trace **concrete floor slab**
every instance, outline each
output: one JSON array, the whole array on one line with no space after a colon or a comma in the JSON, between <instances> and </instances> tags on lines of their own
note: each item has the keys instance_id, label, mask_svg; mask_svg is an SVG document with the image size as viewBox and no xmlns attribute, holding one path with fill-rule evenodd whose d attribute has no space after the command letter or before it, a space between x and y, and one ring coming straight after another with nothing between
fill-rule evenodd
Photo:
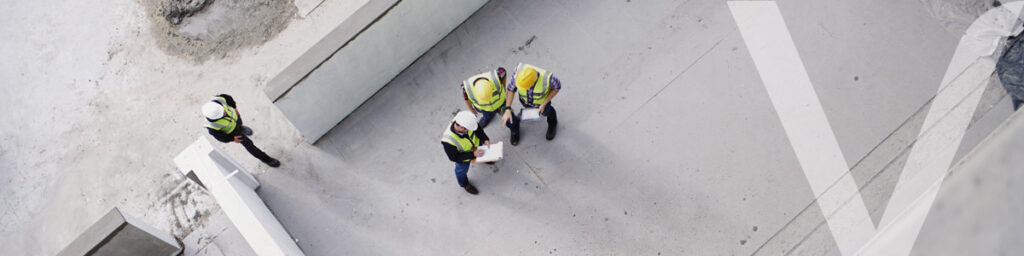
<instances>
[{"instance_id":1,"label":"concrete floor slab","mask_svg":"<svg viewBox=\"0 0 1024 256\"><path fill-rule=\"evenodd\" d=\"M784 254L838 254L831 237L724 1L491 1L371 98L315 145L303 144L300 136L262 92L268 81L295 59L337 25L347 3L328 0L297 20L268 43L199 64L156 50L149 15L133 1L74 2L13 2L3 6L1 34L25 36L1 40L0 55L12 60L0 72L9 84L1 86L0 159L0 178L0 247L15 255L54 254L113 205L163 230L180 236L204 224L206 216L218 211L209 197L182 180L169 160L203 131L196 107L213 93L234 94L258 145L284 160L281 169L266 169L237 145L224 145L225 151L257 174L263 185L258 192L308 255L438 254L627 254L631 255ZM966 3L986 5L991 1L946 0L845 2L800 0L779 2L790 30L873 216L880 215L901 169L902 159L927 110L962 29L949 25L974 18L977 12L941 9ZM483 193L471 197L455 185L451 163L444 157L437 138L453 113L464 107L456 87L463 78L499 66L509 68L522 61L551 69L566 85L555 101L561 120L558 139L543 140L544 122L525 124L522 144L509 148L508 158L495 166L473 166L470 176ZM1008 114L1006 99L992 96L993 107L973 124L961 152ZM508 131L495 123L486 129L495 140L508 140ZM121 109L130 109L136 119L126 119Z\"/></svg>"},{"instance_id":2,"label":"concrete floor slab","mask_svg":"<svg viewBox=\"0 0 1024 256\"><path fill-rule=\"evenodd\" d=\"M299 245L310 254L408 253L423 250L441 254L479 254L498 251L513 254L573 253L650 254L748 254L757 253L838 254L813 197L724 2L604 2L518 1L489 3L314 145L293 152L289 162L303 162L263 176L262 196L290 231L304 242ZM807 1L780 3L800 50L849 162L857 163L911 118L933 97L957 39L915 2L881 6L868 3L820 3ZM469 179L482 191L480 196L469 196L458 188L437 139L452 115L464 106L457 91L461 78L499 66L510 68L520 61L539 65L555 72L565 86L552 105L559 109L559 136L553 141L543 140L544 122L524 123L521 145L506 148L506 159L494 166L472 166ZM494 122L485 129L493 140L508 140L508 130ZM897 167L886 176L889 182L899 177ZM884 208L885 201L875 200L872 209ZM585 13L567 20L561 13ZM326 212L322 217L309 217L307 212ZM890 159L899 157L899 150L886 153ZM921 45L922 37L937 43ZM389 247L397 241L409 247Z\"/></svg>"}]
</instances>

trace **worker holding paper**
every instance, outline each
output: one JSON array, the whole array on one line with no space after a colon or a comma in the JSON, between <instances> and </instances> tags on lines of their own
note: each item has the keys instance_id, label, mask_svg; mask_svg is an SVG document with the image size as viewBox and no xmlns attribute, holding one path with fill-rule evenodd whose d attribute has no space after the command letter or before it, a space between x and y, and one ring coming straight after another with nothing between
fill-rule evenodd
<instances>
[{"instance_id":1,"label":"worker holding paper","mask_svg":"<svg viewBox=\"0 0 1024 256\"><path fill-rule=\"evenodd\" d=\"M495 70L483 73L473 76L465 80L461 85L463 97L468 109L475 114L482 113L479 123L479 128L485 128L494 116L503 112L506 107L506 91L504 87L506 79L506 69L499 67Z\"/></svg>"},{"instance_id":2,"label":"worker holding paper","mask_svg":"<svg viewBox=\"0 0 1024 256\"><path fill-rule=\"evenodd\" d=\"M508 107L503 115L502 119L506 126L510 128L511 132L510 144L517 145L519 140L520 123L526 115L533 111L537 111L541 115L546 117L548 125L546 136L546 140L551 140L556 136L557 117L555 109L551 105L551 101L558 93L561 88L560 82L552 73L538 67L528 64L520 63L512 75L513 79L507 86L507 94L511 95L518 91L519 100L525 109L517 117L511 109L512 103L512 97L507 97L506 104Z\"/></svg>"},{"instance_id":3,"label":"worker holding paper","mask_svg":"<svg viewBox=\"0 0 1024 256\"><path fill-rule=\"evenodd\" d=\"M474 195L478 194L478 190L468 181L468 172L470 164L477 163L476 158L483 156L485 153L477 148L483 145L490 146L490 141L483 129L478 129L478 121L475 115L468 111L460 111L455 117L441 137L441 141L448 158L455 163L455 173L459 186L463 188L469 193Z\"/></svg>"}]
</instances>

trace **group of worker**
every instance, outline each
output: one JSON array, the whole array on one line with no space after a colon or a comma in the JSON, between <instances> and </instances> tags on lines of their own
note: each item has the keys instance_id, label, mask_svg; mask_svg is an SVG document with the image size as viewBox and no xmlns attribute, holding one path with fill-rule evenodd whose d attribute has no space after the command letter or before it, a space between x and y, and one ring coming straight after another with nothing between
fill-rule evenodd
<instances>
[{"instance_id":1,"label":"group of worker","mask_svg":"<svg viewBox=\"0 0 1024 256\"><path fill-rule=\"evenodd\" d=\"M523 112L527 109L536 109L547 121L546 139L551 140L555 137L557 129L557 113L551 102L561 89L561 83L551 72L533 65L520 63L511 74L512 80L507 79L505 68L500 67L491 71L472 76L461 83L460 88L468 110L458 112L441 137L441 141L448 158L455 163L455 173L459 186L472 195L478 194L478 190L468 181L468 171L471 164L477 163L476 159L485 153L477 147L490 145L490 139L483 130L499 113L505 126L510 129L510 144L516 146L520 139L520 130ZM517 115L512 108L513 97L516 93L523 108Z\"/></svg>"},{"instance_id":2,"label":"group of worker","mask_svg":"<svg viewBox=\"0 0 1024 256\"><path fill-rule=\"evenodd\" d=\"M470 164L477 163L476 158L481 157L484 152L477 147L490 144L490 139L483 130L496 116L501 115L502 122L510 129L510 144L514 146L519 143L522 114L525 109L534 109L547 120L546 140L551 140L555 137L557 129L557 113L551 102L561 89L561 83L551 72L533 65L520 63L511 74L512 80L507 79L506 70L500 66L494 70L470 77L459 85L468 110L458 112L443 134L441 140L448 158L455 163L455 173L459 186L472 195L478 194L478 190L470 183L467 176ZM279 167L281 163L255 146L249 137L253 134L252 129L243 125L240 113L233 98L225 93L214 97L202 106L202 113L206 120L205 125L209 134L219 141L227 143L232 142L240 143L252 155L271 167ZM517 114L512 110L513 95L517 95L523 109Z\"/></svg>"}]
</instances>

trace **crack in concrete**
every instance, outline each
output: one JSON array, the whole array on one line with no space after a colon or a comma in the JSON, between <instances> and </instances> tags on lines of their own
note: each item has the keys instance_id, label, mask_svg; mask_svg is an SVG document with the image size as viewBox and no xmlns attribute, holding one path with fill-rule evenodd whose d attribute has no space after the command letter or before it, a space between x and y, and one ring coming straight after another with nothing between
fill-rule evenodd
<instances>
[{"instance_id":1,"label":"crack in concrete","mask_svg":"<svg viewBox=\"0 0 1024 256\"><path fill-rule=\"evenodd\" d=\"M635 115L638 111L642 109L661 93L668 87L672 84L676 82L682 75L687 73L690 69L708 55L724 41L724 38L721 38L712 46L702 54L702 55L692 62L678 74L674 78L659 89L658 92L651 96L642 104L633 111L624 119L611 130L614 130L621 126L631 117Z\"/></svg>"}]
</instances>

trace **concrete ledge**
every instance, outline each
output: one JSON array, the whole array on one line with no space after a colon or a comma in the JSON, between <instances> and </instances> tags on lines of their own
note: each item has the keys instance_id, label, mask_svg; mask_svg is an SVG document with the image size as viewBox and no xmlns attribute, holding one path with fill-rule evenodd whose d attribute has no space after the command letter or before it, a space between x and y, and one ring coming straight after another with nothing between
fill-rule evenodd
<instances>
[{"instance_id":1,"label":"concrete ledge","mask_svg":"<svg viewBox=\"0 0 1024 256\"><path fill-rule=\"evenodd\" d=\"M439 41L485 4L485 0L392 1L374 0L369 2L351 19L344 22L333 32L275 78L268 87L267 94L309 143L315 142ZM356 34L352 34L359 24L367 24L366 28ZM380 14L372 23L366 21L373 14ZM394 3L386 11L377 12L390 3ZM336 51L329 52L332 45Z\"/></svg>"},{"instance_id":2,"label":"concrete ledge","mask_svg":"<svg viewBox=\"0 0 1024 256\"><path fill-rule=\"evenodd\" d=\"M346 45L368 27L377 19L400 1L398 0L364 0L365 2L353 13L327 35L290 64L280 73L268 82L265 92L270 99L275 102L290 89L297 84L309 74ZM299 9L307 12L312 11L313 6ZM315 3L308 1L303 1L310 5ZM321 1L315 1L318 6Z\"/></svg>"},{"instance_id":3,"label":"concrete ledge","mask_svg":"<svg viewBox=\"0 0 1024 256\"><path fill-rule=\"evenodd\" d=\"M169 234L162 232L139 220L123 213L119 209L114 208L80 235L80 236L56 255L61 256L96 255L124 256L145 255L177 255L182 250L177 241Z\"/></svg>"}]
</instances>

